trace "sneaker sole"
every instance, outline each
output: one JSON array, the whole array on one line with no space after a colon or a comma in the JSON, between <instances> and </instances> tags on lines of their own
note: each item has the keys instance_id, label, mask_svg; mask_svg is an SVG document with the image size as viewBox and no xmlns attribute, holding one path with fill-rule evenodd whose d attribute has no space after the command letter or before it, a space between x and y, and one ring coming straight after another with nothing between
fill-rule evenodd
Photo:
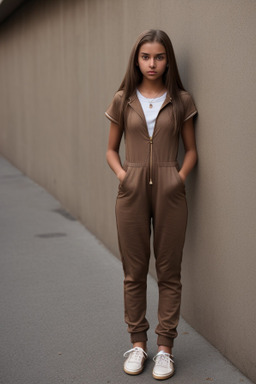
<instances>
[{"instance_id":1,"label":"sneaker sole","mask_svg":"<svg viewBox=\"0 0 256 384\"><path fill-rule=\"evenodd\" d=\"M153 378L157 380L165 380L171 378L175 373L175 372L174 370L171 374L164 376L158 376L153 373L152 374Z\"/></svg>"},{"instance_id":2,"label":"sneaker sole","mask_svg":"<svg viewBox=\"0 0 256 384\"><path fill-rule=\"evenodd\" d=\"M144 366L141 370L137 371L129 371L124 368L124 372L129 375L138 375L142 373L144 369Z\"/></svg>"}]
</instances>

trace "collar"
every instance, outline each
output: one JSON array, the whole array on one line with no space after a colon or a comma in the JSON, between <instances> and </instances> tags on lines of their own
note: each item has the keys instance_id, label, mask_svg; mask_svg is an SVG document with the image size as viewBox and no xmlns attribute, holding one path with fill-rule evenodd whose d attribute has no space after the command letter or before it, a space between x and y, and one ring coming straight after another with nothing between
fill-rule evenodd
<instances>
[{"instance_id":1,"label":"collar","mask_svg":"<svg viewBox=\"0 0 256 384\"><path fill-rule=\"evenodd\" d=\"M128 104L130 104L130 105L135 102L138 101L138 98L135 90L131 96L128 100ZM171 98L170 94L168 90L167 93L166 98L162 106L162 108L169 103L172 103L172 96Z\"/></svg>"},{"instance_id":2,"label":"collar","mask_svg":"<svg viewBox=\"0 0 256 384\"><path fill-rule=\"evenodd\" d=\"M128 100L128 104L141 118L144 123L145 127L147 127L147 122L146 121L144 113L140 102L137 96L136 91L134 91L134 92ZM161 107L159 112L167 105L171 103L172 103L172 99L168 91L167 92L166 99ZM147 128L146 129L147 135L148 133Z\"/></svg>"},{"instance_id":3,"label":"collar","mask_svg":"<svg viewBox=\"0 0 256 384\"><path fill-rule=\"evenodd\" d=\"M137 96L136 92L135 90L131 96L128 100L128 104L139 114L141 118L145 121L145 118L144 113L142 109L141 104ZM160 111L167 105L170 103L172 103L172 98L169 93L169 91L167 91L166 99L161 107Z\"/></svg>"}]
</instances>

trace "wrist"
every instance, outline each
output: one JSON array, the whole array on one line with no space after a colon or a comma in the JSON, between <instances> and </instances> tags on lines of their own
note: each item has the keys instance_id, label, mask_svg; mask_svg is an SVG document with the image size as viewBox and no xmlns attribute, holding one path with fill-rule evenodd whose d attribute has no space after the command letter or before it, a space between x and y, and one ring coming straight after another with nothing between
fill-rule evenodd
<instances>
[{"instance_id":1,"label":"wrist","mask_svg":"<svg viewBox=\"0 0 256 384\"><path fill-rule=\"evenodd\" d=\"M119 181L120 180L121 180L123 175L126 173L124 169L122 168L121 170L116 173L116 175Z\"/></svg>"},{"instance_id":2,"label":"wrist","mask_svg":"<svg viewBox=\"0 0 256 384\"><path fill-rule=\"evenodd\" d=\"M186 176L182 170L180 170L179 173L180 176L183 181L184 183L186 179Z\"/></svg>"}]
</instances>

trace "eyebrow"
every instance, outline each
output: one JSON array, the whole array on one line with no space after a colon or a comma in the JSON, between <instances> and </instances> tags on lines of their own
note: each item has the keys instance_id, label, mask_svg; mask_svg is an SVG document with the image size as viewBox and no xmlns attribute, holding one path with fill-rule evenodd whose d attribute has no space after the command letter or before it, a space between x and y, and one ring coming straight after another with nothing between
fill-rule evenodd
<instances>
[{"instance_id":1,"label":"eyebrow","mask_svg":"<svg viewBox=\"0 0 256 384\"><path fill-rule=\"evenodd\" d=\"M156 56L159 55L166 55L166 53L164 52L162 53L157 53ZM151 54L145 52L141 52L140 54L149 55Z\"/></svg>"}]
</instances>

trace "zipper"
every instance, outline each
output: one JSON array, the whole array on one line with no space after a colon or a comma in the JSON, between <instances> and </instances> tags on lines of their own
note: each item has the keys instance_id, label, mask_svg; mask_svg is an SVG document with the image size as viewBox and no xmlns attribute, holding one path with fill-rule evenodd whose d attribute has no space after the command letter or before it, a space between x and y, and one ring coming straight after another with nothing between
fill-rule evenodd
<instances>
[{"instance_id":1,"label":"zipper","mask_svg":"<svg viewBox=\"0 0 256 384\"><path fill-rule=\"evenodd\" d=\"M160 109L157 116L154 128L153 135L151 136L147 135L149 136L150 150L150 173L149 184L152 185L153 183L152 177L153 159L153 138L155 131L156 123L160 112L167 104L172 103L172 99L170 96L163 104ZM128 103L130 106L144 121L146 123L145 115L143 113L143 116L136 110L132 104L132 102L136 97L136 95L135 94L135 98L131 99L131 96L129 99L129 103ZM146 130L147 128L147 123L146 125ZM144 118L142 117L144 116Z\"/></svg>"},{"instance_id":2,"label":"zipper","mask_svg":"<svg viewBox=\"0 0 256 384\"><path fill-rule=\"evenodd\" d=\"M172 99L170 96L170 100L166 103L165 101L164 103L161 107L156 118L153 134L152 136L149 136L150 150L150 173L149 184L152 185L153 183L152 177L153 165L153 139L155 131L155 129L158 117L161 110L170 102L172 103Z\"/></svg>"},{"instance_id":3,"label":"zipper","mask_svg":"<svg viewBox=\"0 0 256 384\"><path fill-rule=\"evenodd\" d=\"M150 175L149 184L151 185L153 184L152 177L152 173L153 157L153 153L152 148L153 150L152 146L153 148L153 138L151 135L150 139L149 143L150 141Z\"/></svg>"}]
</instances>

